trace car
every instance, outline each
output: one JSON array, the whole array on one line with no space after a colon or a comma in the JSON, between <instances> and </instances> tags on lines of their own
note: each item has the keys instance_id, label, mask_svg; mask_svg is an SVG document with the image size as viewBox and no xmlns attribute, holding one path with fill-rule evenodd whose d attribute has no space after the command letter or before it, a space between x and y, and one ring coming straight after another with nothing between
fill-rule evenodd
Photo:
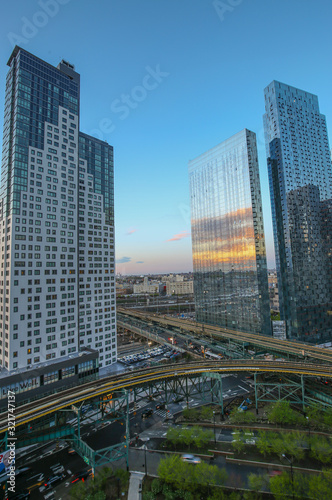
<instances>
[{"instance_id":1,"label":"car","mask_svg":"<svg viewBox=\"0 0 332 500\"><path fill-rule=\"evenodd\" d=\"M91 474L92 476L92 470L90 469L88 470L86 470L80 471L74 474L71 481L72 484L78 482L78 481L87 479Z\"/></svg>"},{"instance_id":2,"label":"car","mask_svg":"<svg viewBox=\"0 0 332 500\"><path fill-rule=\"evenodd\" d=\"M184 454L181 456L181 460L185 462L190 463L196 464L201 463L201 459L198 457L194 455L190 454Z\"/></svg>"},{"instance_id":3,"label":"car","mask_svg":"<svg viewBox=\"0 0 332 500\"><path fill-rule=\"evenodd\" d=\"M146 409L143 413L142 412L141 418L144 419L149 417L153 415L153 409L151 408Z\"/></svg>"},{"instance_id":4,"label":"car","mask_svg":"<svg viewBox=\"0 0 332 500\"><path fill-rule=\"evenodd\" d=\"M64 473L65 469L64 470L64 466L60 465L60 466L53 468L51 466L52 472L56 475L58 475Z\"/></svg>"},{"instance_id":5,"label":"car","mask_svg":"<svg viewBox=\"0 0 332 500\"><path fill-rule=\"evenodd\" d=\"M64 479L65 475L66 474L56 474L58 475L51 476L48 480L48 481L44 483L45 488L50 488L55 484Z\"/></svg>"},{"instance_id":6,"label":"car","mask_svg":"<svg viewBox=\"0 0 332 500\"><path fill-rule=\"evenodd\" d=\"M76 450L74 448L70 447L67 451L68 454L73 455L77 454Z\"/></svg>"},{"instance_id":7,"label":"car","mask_svg":"<svg viewBox=\"0 0 332 500\"><path fill-rule=\"evenodd\" d=\"M156 405L156 410L158 410L165 409L166 403L166 401L162 401Z\"/></svg>"}]
</instances>

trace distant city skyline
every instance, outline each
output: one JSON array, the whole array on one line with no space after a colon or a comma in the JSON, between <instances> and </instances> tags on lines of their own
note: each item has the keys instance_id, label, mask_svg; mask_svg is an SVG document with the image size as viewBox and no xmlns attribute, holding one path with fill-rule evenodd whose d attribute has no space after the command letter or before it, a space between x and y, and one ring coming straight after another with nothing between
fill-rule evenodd
<instances>
[{"instance_id":1,"label":"distant city skyline","mask_svg":"<svg viewBox=\"0 0 332 500\"><path fill-rule=\"evenodd\" d=\"M32 0L17 0L1 4L0 49L0 64L4 69L15 44L55 66L63 59L75 65L75 70L82 75L80 130L114 146L115 189L116 271L125 274L143 274L165 272L184 272L192 270L189 189L187 174L188 161L246 127L256 133L259 159L268 268L275 268L269 190L262 116L264 112L264 88L275 79L319 95L320 105L327 118L327 127L331 132L332 106L330 86L332 71L330 60L332 6L330 0L321 0L315 3L301 0L257 0L253 3L243 0L223 13L215 7L215 2L203 0L176 0L106 1L74 0L47 2ZM5 73L0 77L0 93L3 102L5 91ZM3 129L3 110L0 114L0 128ZM271 36L271 32L278 34L282 25L282 36Z\"/></svg>"}]
</instances>

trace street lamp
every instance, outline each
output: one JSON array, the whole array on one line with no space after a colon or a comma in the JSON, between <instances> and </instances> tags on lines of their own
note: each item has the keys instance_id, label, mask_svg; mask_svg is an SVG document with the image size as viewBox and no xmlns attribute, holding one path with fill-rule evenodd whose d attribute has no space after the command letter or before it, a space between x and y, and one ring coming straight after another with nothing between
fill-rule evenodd
<instances>
[{"instance_id":1,"label":"street lamp","mask_svg":"<svg viewBox=\"0 0 332 500\"><path fill-rule=\"evenodd\" d=\"M282 457L286 459L290 464L291 470L291 475L292 491L292 496L293 500L294 500L295 496L294 498L294 491L293 474L293 465L291 460L284 454L282 454Z\"/></svg>"},{"instance_id":2,"label":"street lamp","mask_svg":"<svg viewBox=\"0 0 332 500\"><path fill-rule=\"evenodd\" d=\"M214 442L216 446L216 435L215 420L215 411L213 411L214 425Z\"/></svg>"}]
</instances>

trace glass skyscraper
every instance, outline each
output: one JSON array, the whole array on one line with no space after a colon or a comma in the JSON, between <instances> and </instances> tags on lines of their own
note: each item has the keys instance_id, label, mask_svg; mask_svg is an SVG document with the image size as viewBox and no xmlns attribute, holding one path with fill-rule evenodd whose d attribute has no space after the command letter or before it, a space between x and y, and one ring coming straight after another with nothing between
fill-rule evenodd
<instances>
[{"instance_id":1,"label":"glass skyscraper","mask_svg":"<svg viewBox=\"0 0 332 500\"><path fill-rule=\"evenodd\" d=\"M262 206L256 140L256 134L245 129L224 142L189 162L189 173L191 200L192 234L194 277L194 289L197 321L241 331L271 335L270 315Z\"/></svg>"},{"instance_id":2,"label":"glass skyscraper","mask_svg":"<svg viewBox=\"0 0 332 500\"><path fill-rule=\"evenodd\" d=\"M287 337L310 342L314 342L332 337L332 204L332 174L331 161L325 116L320 113L317 96L274 80L265 90L265 109L264 122L272 211L281 319L285 320Z\"/></svg>"},{"instance_id":3,"label":"glass skyscraper","mask_svg":"<svg viewBox=\"0 0 332 500\"><path fill-rule=\"evenodd\" d=\"M0 223L2 238L0 245L0 364L8 370L23 369L32 365L68 356L86 347L99 351L99 367L116 362L116 332L114 251L113 148L106 143L79 132L80 76L66 60L54 67L19 47L15 48L8 62L9 70L7 74L0 195Z\"/></svg>"}]
</instances>

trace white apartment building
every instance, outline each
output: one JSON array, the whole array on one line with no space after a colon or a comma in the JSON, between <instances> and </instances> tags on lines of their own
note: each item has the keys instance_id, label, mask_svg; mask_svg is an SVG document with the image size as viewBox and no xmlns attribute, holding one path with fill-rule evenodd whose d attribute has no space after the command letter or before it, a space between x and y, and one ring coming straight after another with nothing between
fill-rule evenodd
<instances>
[{"instance_id":1,"label":"white apartment building","mask_svg":"<svg viewBox=\"0 0 332 500\"><path fill-rule=\"evenodd\" d=\"M106 366L116 361L116 321L114 265L114 239L113 148L107 144L79 132L79 90L80 78L71 65L63 61L56 68L16 46L8 62L10 69L7 77L0 196L0 226L1 230L0 263L0 364L10 371L47 361L58 360L87 346L99 351L99 366Z\"/></svg>"}]
</instances>

